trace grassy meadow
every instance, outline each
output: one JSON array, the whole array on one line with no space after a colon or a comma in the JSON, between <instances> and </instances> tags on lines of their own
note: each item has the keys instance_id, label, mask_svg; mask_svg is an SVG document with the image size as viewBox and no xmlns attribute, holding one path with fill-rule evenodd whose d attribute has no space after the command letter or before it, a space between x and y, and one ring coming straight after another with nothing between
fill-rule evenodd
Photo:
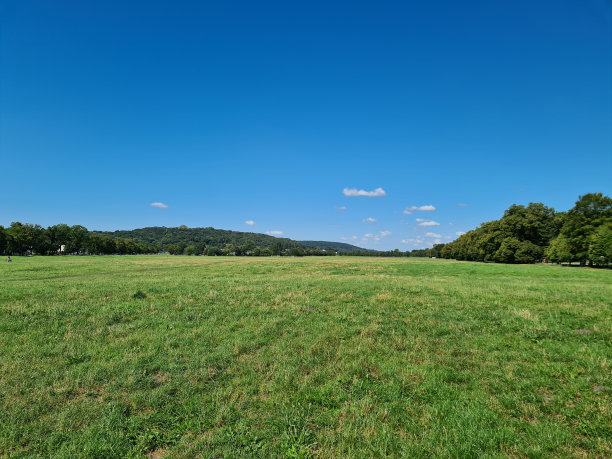
<instances>
[{"instance_id":1,"label":"grassy meadow","mask_svg":"<svg viewBox=\"0 0 612 459\"><path fill-rule=\"evenodd\" d=\"M612 271L540 265L496 265L443 260L339 257L280 258L108 256L104 257L13 257L13 263L0 262L0 455L14 457L318 457L611 457L612 447Z\"/></svg>"}]
</instances>

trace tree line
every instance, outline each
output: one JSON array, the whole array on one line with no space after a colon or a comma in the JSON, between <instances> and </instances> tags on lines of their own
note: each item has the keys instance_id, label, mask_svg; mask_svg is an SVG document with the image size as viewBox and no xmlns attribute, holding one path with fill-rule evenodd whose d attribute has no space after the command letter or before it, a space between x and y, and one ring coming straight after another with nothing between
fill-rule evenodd
<instances>
[{"instance_id":1,"label":"tree line","mask_svg":"<svg viewBox=\"0 0 612 459\"><path fill-rule=\"evenodd\" d=\"M557 212L541 203L531 203L527 206L513 205L507 209L501 219L484 223L443 247L441 251L441 257L463 260L509 263L535 263L545 259L552 262L575 262L598 266L606 265L612 262L612 199L600 193L590 193L579 197L573 208L566 212Z\"/></svg>"},{"instance_id":2,"label":"tree line","mask_svg":"<svg viewBox=\"0 0 612 459\"><path fill-rule=\"evenodd\" d=\"M11 255L24 255L29 254L48 255L85 253L102 254L140 254L157 253L160 249L154 244L138 243L131 239L113 238L89 232L84 226L78 225L71 226L64 224L55 225L44 228L36 224L14 222L7 228L0 226L0 253L5 253Z\"/></svg>"},{"instance_id":3,"label":"tree line","mask_svg":"<svg viewBox=\"0 0 612 459\"><path fill-rule=\"evenodd\" d=\"M337 255L339 249L330 242L331 247L320 247L305 245L287 238L280 238L254 233L244 233L208 228L188 228L184 226L176 228L148 228L130 231L105 232L89 231L84 226L60 224L45 228L36 224L13 222L7 229L0 225L0 253L11 255L26 255L30 254L45 255L80 254L145 254L168 253L173 255L244 256L322 256ZM134 234L136 238L124 237Z\"/></svg>"},{"instance_id":4,"label":"tree line","mask_svg":"<svg viewBox=\"0 0 612 459\"><path fill-rule=\"evenodd\" d=\"M402 252L398 249L387 251L365 250L349 244L320 241L297 241L256 233L247 233L209 228L189 228L184 225L176 228L155 227L113 232L88 231L84 226L60 224L45 228L35 224L14 222L7 228L0 226L0 253L12 255L38 254L43 255L70 254L144 254L167 253L174 255L241 256L317 256L341 255L393 257L430 257L502 263L533 263L545 260L560 263L578 263L600 266L612 263L612 199L600 193L591 193L579 197L573 208L566 212L557 212L541 203L531 203L527 206L513 205L505 211L501 219L484 223L447 244L437 244L432 247Z\"/></svg>"},{"instance_id":5,"label":"tree line","mask_svg":"<svg viewBox=\"0 0 612 459\"><path fill-rule=\"evenodd\" d=\"M189 228L184 225L176 228L154 227L134 230L109 232L89 231L84 226L60 224L45 228L36 224L14 222L7 228L0 226L0 253L11 255L49 255L82 254L107 255L114 254L148 254L167 253L173 255L218 256L321 256L342 255L353 256L406 257L440 257L443 244L436 245L432 248L420 249L403 252L398 249L387 251L378 251L358 248L350 244L322 241L296 241L286 238L279 238L257 233L246 233L210 228Z\"/></svg>"}]
</instances>

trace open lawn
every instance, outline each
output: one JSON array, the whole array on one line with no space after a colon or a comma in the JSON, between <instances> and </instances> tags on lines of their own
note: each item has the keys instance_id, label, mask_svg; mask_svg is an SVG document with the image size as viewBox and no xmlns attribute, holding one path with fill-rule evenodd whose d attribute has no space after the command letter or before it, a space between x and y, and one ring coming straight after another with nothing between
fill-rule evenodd
<instances>
[{"instance_id":1,"label":"open lawn","mask_svg":"<svg viewBox=\"0 0 612 459\"><path fill-rule=\"evenodd\" d=\"M247 457L514 456L521 457L612 457L612 271L539 265L529 266L483 264L428 259L171 257L165 256L109 256L105 257L17 257L0 267L0 454L8 456L169 457Z\"/></svg>"}]
</instances>

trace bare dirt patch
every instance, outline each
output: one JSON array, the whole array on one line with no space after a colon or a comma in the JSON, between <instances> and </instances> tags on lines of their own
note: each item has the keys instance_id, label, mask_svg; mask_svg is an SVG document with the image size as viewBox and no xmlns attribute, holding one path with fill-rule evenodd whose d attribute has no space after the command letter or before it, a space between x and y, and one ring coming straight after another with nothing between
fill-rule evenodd
<instances>
[{"instance_id":1,"label":"bare dirt patch","mask_svg":"<svg viewBox=\"0 0 612 459\"><path fill-rule=\"evenodd\" d=\"M165 454L166 453L166 449L157 449L157 450L150 452L147 454L147 458L152 459L158 459L162 458Z\"/></svg>"},{"instance_id":2,"label":"bare dirt patch","mask_svg":"<svg viewBox=\"0 0 612 459\"><path fill-rule=\"evenodd\" d=\"M168 378L168 377L167 373L159 372L158 372L154 374L154 378L157 383L165 383Z\"/></svg>"}]
</instances>

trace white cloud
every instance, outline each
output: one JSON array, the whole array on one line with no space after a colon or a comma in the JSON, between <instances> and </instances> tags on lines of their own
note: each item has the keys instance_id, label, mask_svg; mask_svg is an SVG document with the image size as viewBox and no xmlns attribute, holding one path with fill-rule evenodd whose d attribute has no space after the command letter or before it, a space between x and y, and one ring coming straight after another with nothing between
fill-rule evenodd
<instances>
[{"instance_id":1,"label":"white cloud","mask_svg":"<svg viewBox=\"0 0 612 459\"><path fill-rule=\"evenodd\" d=\"M255 222L252 220L248 220L244 222L246 225L253 226L255 225Z\"/></svg>"},{"instance_id":2,"label":"white cloud","mask_svg":"<svg viewBox=\"0 0 612 459\"><path fill-rule=\"evenodd\" d=\"M455 233L456 236L460 236L466 234L465 232L459 231Z\"/></svg>"},{"instance_id":3,"label":"white cloud","mask_svg":"<svg viewBox=\"0 0 612 459\"><path fill-rule=\"evenodd\" d=\"M428 237L434 238L438 239L442 237L441 235L436 233L430 232L426 232L425 236Z\"/></svg>"},{"instance_id":4,"label":"white cloud","mask_svg":"<svg viewBox=\"0 0 612 459\"><path fill-rule=\"evenodd\" d=\"M345 206L335 206L333 207L337 210L343 211L347 210L347 207Z\"/></svg>"},{"instance_id":5,"label":"white cloud","mask_svg":"<svg viewBox=\"0 0 612 459\"><path fill-rule=\"evenodd\" d=\"M407 208L403 210L403 214L408 215L412 214L412 212Z\"/></svg>"},{"instance_id":6,"label":"white cloud","mask_svg":"<svg viewBox=\"0 0 612 459\"><path fill-rule=\"evenodd\" d=\"M457 206L462 207L466 207L469 205L465 203L458 203Z\"/></svg>"},{"instance_id":7,"label":"white cloud","mask_svg":"<svg viewBox=\"0 0 612 459\"><path fill-rule=\"evenodd\" d=\"M409 238L401 240L401 243L406 244L421 244L424 242L423 239L413 238Z\"/></svg>"},{"instance_id":8,"label":"white cloud","mask_svg":"<svg viewBox=\"0 0 612 459\"><path fill-rule=\"evenodd\" d=\"M358 238L359 237L354 235L350 237L342 236L340 239L344 241L356 241Z\"/></svg>"},{"instance_id":9,"label":"white cloud","mask_svg":"<svg viewBox=\"0 0 612 459\"><path fill-rule=\"evenodd\" d=\"M428 226L440 226L440 223L437 222L432 220L428 220L417 218L416 221L420 223L417 224L420 226L430 227Z\"/></svg>"},{"instance_id":10,"label":"white cloud","mask_svg":"<svg viewBox=\"0 0 612 459\"><path fill-rule=\"evenodd\" d=\"M346 196L351 197L358 197L362 196L369 197L382 197L386 196L386 192L380 187L376 189L371 191L361 190L356 189L358 188L344 188L342 193Z\"/></svg>"},{"instance_id":11,"label":"white cloud","mask_svg":"<svg viewBox=\"0 0 612 459\"><path fill-rule=\"evenodd\" d=\"M409 208L408 208L403 212L410 211L434 211L437 209L432 205L423 205L421 206L413 206Z\"/></svg>"},{"instance_id":12,"label":"white cloud","mask_svg":"<svg viewBox=\"0 0 612 459\"><path fill-rule=\"evenodd\" d=\"M366 223L373 223L377 221L377 220L371 217L369 217L362 220L362 221Z\"/></svg>"},{"instance_id":13,"label":"white cloud","mask_svg":"<svg viewBox=\"0 0 612 459\"><path fill-rule=\"evenodd\" d=\"M281 231L267 231L266 234L273 236L279 236L283 235L283 232Z\"/></svg>"},{"instance_id":14,"label":"white cloud","mask_svg":"<svg viewBox=\"0 0 612 459\"><path fill-rule=\"evenodd\" d=\"M164 209L168 208L168 205L165 204L160 202L154 202L150 204L151 207L155 207L160 209Z\"/></svg>"},{"instance_id":15,"label":"white cloud","mask_svg":"<svg viewBox=\"0 0 612 459\"><path fill-rule=\"evenodd\" d=\"M362 238L361 239L362 242L366 243L370 241L371 240L377 243L383 238L388 236L392 234L391 231L384 230L377 234L368 233L364 234Z\"/></svg>"}]
</instances>

